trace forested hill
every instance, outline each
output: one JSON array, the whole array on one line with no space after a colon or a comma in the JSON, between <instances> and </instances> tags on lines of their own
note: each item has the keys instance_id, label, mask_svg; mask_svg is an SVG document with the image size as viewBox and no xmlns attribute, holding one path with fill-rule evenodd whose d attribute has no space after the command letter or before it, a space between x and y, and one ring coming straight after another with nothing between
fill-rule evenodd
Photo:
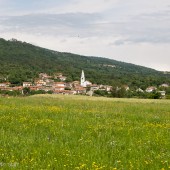
<instances>
[{"instance_id":1,"label":"forested hill","mask_svg":"<svg viewBox=\"0 0 170 170\"><path fill-rule=\"evenodd\" d=\"M4 78L13 83L16 84L22 83L24 81L32 81L39 73L44 72L53 75L54 73L61 72L68 77L68 81L79 80L82 68L85 71L86 79L93 82L98 84L119 85L128 85L131 87L145 87L151 85L158 85L162 83L166 83L170 82L170 75L166 75L161 72L148 68L118 61L104 58L96 57L90 57L67 53L58 52L38 47L27 43L14 40L7 41L3 39L0 39L0 81L4 81Z\"/></svg>"}]
</instances>

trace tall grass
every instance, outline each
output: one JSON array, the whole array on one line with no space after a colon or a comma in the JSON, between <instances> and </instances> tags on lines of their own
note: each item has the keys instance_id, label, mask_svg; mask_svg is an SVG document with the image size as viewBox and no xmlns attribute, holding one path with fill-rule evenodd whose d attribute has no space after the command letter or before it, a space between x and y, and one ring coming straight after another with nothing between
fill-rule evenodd
<instances>
[{"instance_id":1,"label":"tall grass","mask_svg":"<svg viewBox=\"0 0 170 170\"><path fill-rule=\"evenodd\" d=\"M0 98L0 169L33 169L37 170L42 169L70 170L74 169L105 170L114 170L118 169L122 170L135 169L146 170L150 169L157 170L166 170L170 169L170 101L164 100L111 99L77 96L39 95L39 96L23 98Z\"/></svg>"}]
</instances>

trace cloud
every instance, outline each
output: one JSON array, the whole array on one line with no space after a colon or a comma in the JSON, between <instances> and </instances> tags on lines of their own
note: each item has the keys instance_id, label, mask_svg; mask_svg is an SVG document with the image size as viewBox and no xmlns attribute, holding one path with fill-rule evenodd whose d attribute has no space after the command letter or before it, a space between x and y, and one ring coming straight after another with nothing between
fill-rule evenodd
<instances>
[{"instance_id":1,"label":"cloud","mask_svg":"<svg viewBox=\"0 0 170 170\"><path fill-rule=\"evenodd\" d=\"M8 31L22 32L26 32L31 34L35 34L55 36L74 37L76 36L80 38L87 37L112 37L113 41L108 43L116 45L121 45L129 43L170 43L170 11L161 11L158 13L142 14L131 18L127 21L108 21L103 17L101 13L77 13L55 14L35 14L19 16L5 17L0 18L0 22L1 24L0 28L1 32Z\"/></svg>"},{"instance_id":2,"label":"cloud","mask_svg":"<svg viewBox=\"0 0 170 170\"><path fill-rule=\"evenodd\" d=\"M0 15L11 15L16 16L18 15L36 13L34 14L41 13L51 14L68 13L94 13L104 11L110 9L112 5L113 5L119 0L88 0L84 1L80 0L47 0L34 0L24 1L24 3L23 4L23 0L14 0L16 1L10 0L5 0L7 1L2 0L0 10L1 8Z\"/></svg>"},{"instance_id":3,"label":"cloud","mask_svg":"<svg viewBox=\"0 0 170 170\"><path fill-rule=\"evenodd\" d=\"M15 38L45 47L60 51L67 51L87 55L104 56L124 61L158 68L158 64L168 68L165 63L170 63L169 55L170 51L168 50L170 43L170 0L154 0L154 2L146 0L141 1L131 0L88 0L84 1L80 0L32 0L28 1L18 0L0 0L0 36L8 39Z\"/></svg>"},{"instance_id":4,"label":"cloud","mask_svg":"<svg viewBox=\"0 0 170 170\"><path fill-rule=\"evenodd\" d=\"M1 27L0 27L2 32L5 31L27 32L28 33L35 34L40 33L45 35L60 36L90 36L91 29L93 29L93 25L99 20L100 20L100 15L96 14L73 13L68 13L70 14L37 14L33 15L15 16L2 18L0 19Z\"/></svg>"}]
</instances>

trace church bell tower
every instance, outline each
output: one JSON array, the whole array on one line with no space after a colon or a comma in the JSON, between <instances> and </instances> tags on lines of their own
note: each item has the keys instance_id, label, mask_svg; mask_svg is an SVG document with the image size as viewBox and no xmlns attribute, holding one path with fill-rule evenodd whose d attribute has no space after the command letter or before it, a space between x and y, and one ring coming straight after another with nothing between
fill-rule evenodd
<instances>
[{"instance_id":1,"label":"church bell tower","mask_svg":"<svg viewBox=\"0 0 170 170\"><path fill-rule=\"evenodd\" d=\"M83 70L82 69L81 78L81 84L80 85L84 87L85 85L85 75Z\"/></svg>"}]
</instances>

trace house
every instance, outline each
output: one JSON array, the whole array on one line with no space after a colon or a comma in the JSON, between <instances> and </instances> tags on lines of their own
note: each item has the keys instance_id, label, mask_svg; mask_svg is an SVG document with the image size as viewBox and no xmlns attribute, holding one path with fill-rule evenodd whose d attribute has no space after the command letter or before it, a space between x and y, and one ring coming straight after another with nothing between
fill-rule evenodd
<instances>
[{"instance_id":1,"label":"house","mask_svg":"<svg viewBox=\"0 0 170 170\"><path fill-rule=\"evenodd\" d=\"M84 83L85 85L85 87L90 86L93 84L91 82L86 80Z\"/></svg>"},{"instance_id":2,"label":"house","mask_svg":"<svg viewBox=\"0 0 170 170\"><path fill-rule=\"evenodd\" d=\"M69 95L77 94L76 93L75 91L67 90L62 90L60 91L56 90L52 93L54 94L58 94Z\"/></svg>"},{"instance_id":3,"label":"house","mask_svg":"<svg viewBox=\"0 0 170 170\"><path fill-rule=\"evenodd\" d=\"M66 86L66 83L64 82L54 82L53 87L52 85L53 91L61 91L65 90Z\"/></svg>"},{"instance_id":4,"label":"house","mask_svg":"<svg viewBox=\"0 0 170 170\"><path fill-rule=\"evenodd\" d=\"M53 85L53 87L61 87L65 88L66 87L66 83L64 82L54 82Z\"/></svg>"},{"instance_id":5,"label":"house","mask_svg":"<svg viewBox=\"0 0 170 170\"><path fill-rule=\"evenodd\" d=\"M80 86L80 82L78 81L73 81L72 83L72 87Z\"/></svg>"},{"instance_id":6,"label":"house","mask_svg":"<svg viewBox=\"0 0 170 170\"><path fill-rule=\"evenodd\" d=\"M106 91L109 92L112 90L112 86L106 86Z\"/></svg>"},{"instance_id":7,"label":"house","mask_svg":"<svg viewBox=\"0 0 170 170\"><path fill-rule=\"evenodd\" d=\"M165 97L166 93L165 91L157 91L162 95L160 96Z\"/></svg>"},{"instance_id":8,"label":"house","mask_svg":"<svg viewBox=\"0 0 170 170\"><path fill-rule=\"evenodd\" d=\"M0 90L5 91L13 91L13 88L11 87L0 87Z\"/></svg>"},{"instance_id":9,"label":"house","mask_svg":"<svg viewBox=\"0 0 170 170\"><path fill-rule=\"evenodd\" d=\"M122 87L124 87L126 91L130 90L129 86L125 85Z\"/></svg>"},{"instance_id":10,"label":"house","mask_svg":"<svg viewBox=\"0 0 170 170\"><path fill-rule=\"evenodd\" d=\"M64 77L62 73L58 73L53 77L56 79L58 79L62 81L64 81L68 78L65 76Z\"/></svg>"},{"instance_id":11,"label":"house","mask_svg":"<svg viewBox=\"0 0 170 170\"><path fill-rule=\"evenodd\" d=\"M52 89L55 91L61 91L65 90L65 87L61 86L56 86Z\"/></svg>"},{"instance_id":12,"label":"house","mask_svg":"<svg viewBox=\"0 0 170 170\"><path fill-rule=\"evenodd\" d=\"M90 87L90 91L92 91L99 90L99 86L95 84L93 84L88 87Z\"/></svg>"},{"instance_id":13,"label":"house","mask_svg":"<svg viewBox=\"0 0 170 170\"><path fill-rule=\"evenodd\" d=\"M58 79L62 80L60 81L64 81L68 78L65 76L58 76Z\"/></svg>"},{"instance_id":14,"label":"house","mask_svg":"<svg viewBox=\"0 0 170 170\"><path fill-rule=\"evenodd\" d=\"M44 80L38 79L39 80L35 80L35 85L38 86L45 86L46 84L46 82Z\"/></svg>"},{"instance_id":15,"label":"house","mask_svg":"<svg viewBox=\"0 0 170 170\"><path fill-rule=\"evenodd\" d=\"M2 82L4 83L0 83L0 87L8 87L12 84L9 82Z\"/></svg>"},{"instance_id":16,"label":"house","mask_svg":"<svg viewBox=\"0 0 170 170\"><path fill-rule=\"evenodd\" d=\"M145 91L149 93L153 92L154 91L158 89L154 86L149 86L151 87L148 87Z\"/></svg>"},{"instance_id":17,"label":"house","mask_svg":"<svg viewBox=\"0 0 170 170\"><path fill-rule=\"evenodd\" d=\"M100 85L99 88L100 86L100 90L104 90L108 92L110 92L112 90L112 86L104 85Z\"/></svg>"},{"instance_id":18,"label":"house","mask_svg":"<svg viewBox=\"0 0 170 170\"><path fill-rule=\"evenodd\" d=\"M39 77L41 80L44 79L49 79L53 77L51 76L50 76L45 73L41 73L40 72Z\"/></svg>"},{"instance_id":19,"label":"house","mask_svg":"<svg viewBox=\"0 0 170 170\"><path fill-rule=\"evenodd\" d=\"M65 84L65 87L68 89L72 89L73 88L73 84L70 82L69 82Z\"/></svg>"},{"instance_id":20,"label":"house","mask_svg":"<svg viewBox=\"0 0 170 170\"><path fill-rule=\"evenodd\" d=\"M16 90L21 91L23 90L23 86L17 86L12 88L14 89L12 90Z\"/></svg>"},{"instance_id":21,"label":"house","mask_svg":"<svg viewBox=\"0 0 170 170\"><path fill-rule=\"evenodd\" d=\"M29 87L31 91L36 91L41 89L40 86L31 86Z\"/></svg>"},{"instance_id":22,"label":"house","mask_svg":"<svg viewBox=\"0 0 170 170\"><path fill-rule=\"evenodd\" d=\"M164 84L160 85L160 87L168 88L170 86L167 84Z\"/></svg>"},{"instance_id":23,"label":"house","mask_svg":"<svg viewBox=\"0 0 170 170\"><path fill-rule=\"evenodd\" d=\"M45 79L46 85L46 86L51 87L54 85L54 80L48 79L46 81Z\"/></svg>"},{"instance_id":24,"label":"house","mask_svg":"<svg viewBox=\"0 0 170 170\"><path fill-rule=\"evenodd\" d=\"M30 82L23 82L23 87L28 87L32 86L32 83Z\"/></svg>"},{"instance_id":25,"label":"house","mask_svg":"<svg viewBox=\"0 0 170 170\"><path fill-rule=\"evenodd\" d=\"M23 86L17 86L13 87L7 87L1 88L1 90L10 91L22 91L23 90Z\"/></svg>"},{"instance_id":26,"label":"house","mask_svg":"<svg viewBox=\"0 0 170 170\"><path fill-rule=\"evenodd\" d=\"M61 73L55 73L54 78L58 78L59 76L63 76L63 74Z\"/></svg>"},{"instance_id":27,"label":"house","mask_svg":"<svg viewBox=\"0 0 170 170\"><path fill-rule=\"evenodd\" d=\"M138 92L142 92L143 93L145 91L140 88L139 88L135 91Z\"/></svg>"},{"instance_id":28,"label":"house","mask_svg":"<svg viewBox=\"0 0 170 170\"><path fill-rule=\"evenodd\" d=\"M42 85L41 90L48 92L48 91L52 91L55 90L51 87L43 86Z\"/></svg>"},{"instance_id":29,"label":"house","mask_svg":"<svg viewBox=\"0 0 170 170\"><path fill-rule=\"evenodd\" d=\"M85 94L86 93L86 89L84 87L78 86L74 88L74 90L76 93L77 94Z\"/></svg>"}]
</instances>

